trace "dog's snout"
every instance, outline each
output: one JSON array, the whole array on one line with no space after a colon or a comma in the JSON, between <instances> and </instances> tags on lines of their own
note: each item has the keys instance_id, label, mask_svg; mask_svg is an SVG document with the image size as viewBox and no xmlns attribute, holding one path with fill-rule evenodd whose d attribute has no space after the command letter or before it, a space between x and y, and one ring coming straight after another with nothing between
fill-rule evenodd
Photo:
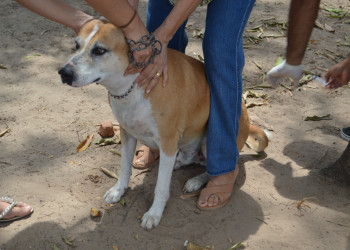
<instances>
[{"instance_id":1,"label":"dog's snout","mask_svg":"<svg viewBox=\"0 0 350 250\"><path fill-rule=\"evenodd\" d=\"M75 76L74 69L72 65L71 64L67 64L61 68L58 72L60 74L62 83L67 83L68 85L72 85L73 80L74 82Z\"/></svg>"}]
</instances>

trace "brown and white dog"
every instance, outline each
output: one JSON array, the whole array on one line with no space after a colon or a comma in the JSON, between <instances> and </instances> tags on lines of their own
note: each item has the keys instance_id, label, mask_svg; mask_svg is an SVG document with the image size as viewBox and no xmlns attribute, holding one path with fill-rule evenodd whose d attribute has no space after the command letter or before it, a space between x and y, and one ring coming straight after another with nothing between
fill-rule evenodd
<instances>
[{"instance_id":1,"label":"brown and white dog","mask_svg":"<svg viewBox=\"0 0 350 250\"><path fill-rule=\"evenodd\" d=\"M81 87L96 82L106 87L109 93L109 99L112 110L121 127L122 149L121 170L119 180L104 196L107 203L115 203L119 201L127 188L132 169L132 162L136 146L137 140L153 149L158 149L160 153L160 159L158 176L153 204L149 210L143 215L141 226L147 230L158 225L170 193L170 184L173 169L192 163L200 163L204 165L203 158L199 156L201 151L206 156L206 132L209 110L210 94L203 63L195 59L168 48L168 71L169 79L165 88L160 83L148 94L144 94L144 88L134 87L134 82L139 74L123 76L125 70L129 63L127 54L128 46L121 30L109 23L94 20L85 24L76 38L77 52L59 71L63 82L75 87ZM237 142L240 151L250 135L250 140L255 146L255 151L263 151L269 142L265 134L261 129L250 124L246 107L243 102ZM187 181L184 189L188 192L192 192L201 188L208 180L208 175L204 173Z\"/></svg>"}]
</instances>

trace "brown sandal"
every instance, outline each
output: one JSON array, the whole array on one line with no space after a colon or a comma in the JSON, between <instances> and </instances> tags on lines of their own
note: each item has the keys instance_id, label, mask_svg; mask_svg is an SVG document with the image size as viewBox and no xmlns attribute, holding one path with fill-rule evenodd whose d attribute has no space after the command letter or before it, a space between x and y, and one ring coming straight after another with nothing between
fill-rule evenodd
<instances>
[{"instance_id":1,"label":"brown sandal","mask_svg":"<svg viewBox=\"0 0 350 250\"><path fill-rule=\"evenodd\" d=\"M226 205L230 198L232 194L233 188L236 178L238 174L238 168L237 171L230 172L233 174L228 178L230 178L230 182L226 184L219 185L210 180L205 188L201 190L200 195L198 199L197 206L200 210L215 210L222 207ZM206 200L207 202L210 196L216 196L219 200L217 205L209 206L210 205L203 206L201 205L201 201Z\"/></svg>"},{"instance_id":2,"label":"brown sandal","mask_svg":"<svg viewBox=\"0 0 350 250\"><path fill-rule=\"evenodd\" d=\"M133 161L133 167L140 170L148 168L154 165L159 162L159 151L153 151L148 147L144 145L140 147L135 153Z\"/></svg>"}]
</instances>

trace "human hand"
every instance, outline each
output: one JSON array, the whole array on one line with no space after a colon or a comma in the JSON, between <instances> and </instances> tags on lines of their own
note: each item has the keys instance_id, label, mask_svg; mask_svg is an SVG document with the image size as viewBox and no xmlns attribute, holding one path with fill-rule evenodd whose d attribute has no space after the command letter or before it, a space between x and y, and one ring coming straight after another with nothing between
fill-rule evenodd
<instances>
[{"instance_id":1,"label":"human hand","mask_svg":"<svg viewBox=\"0 0 350 250\"><path fill-rule=\"evenodd\" d=\"M299 81L302 77L303 69L302 70L302 65L298 65L296 66L290 65L284 60L282 63L274 67L267 73L266 78L269 84L276 88L279 84L279 83L284 77L288 77L292 78L294 87L295 89L298 85Z\"/></svg>"},{"instance_id":2,"label":"human hand","mask_svg":"<svg viewBox=\"0 0 350 250\"><path fill-rule=\"evenodd\" d=\"M161 50L160 54L155 56L154 59L153 63L150 64L145 67L141 72L136 81L138 84L138 86L142 86L143 84L147 84L145 91L148 93L152 90L159 81L159 77L163 76L163 78L162 85L165 86L168 79L167 56L167 49L168 41L167 41L162 37L161 33L158 28L154 33L155 38L160 42L161 46Z\"/></svg>"},{"instance_id":3,"label":"human hand","mask_svg":"<svg viewBox=\"0 0 350 250\"><path fill-rule=\"evenodd\" d=\"M335 89L347 84L350 80L350 56L348 56L345 60L331 67L326 74L325 77L327 84L325 88L330 89Z\"/></svg>"}]
</instances>

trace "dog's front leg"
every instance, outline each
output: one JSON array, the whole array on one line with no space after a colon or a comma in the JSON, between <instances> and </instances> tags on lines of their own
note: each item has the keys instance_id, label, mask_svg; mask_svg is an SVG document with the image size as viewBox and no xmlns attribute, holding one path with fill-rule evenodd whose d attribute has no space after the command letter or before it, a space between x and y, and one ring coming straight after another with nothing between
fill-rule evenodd
<instances>
[{"instance_id":1,"label":"dog's front leg","mask_svg":"<svg viewBox=\"0 0 350 250\"><path fill-rule=\"evenodd\" d=\"M146 212L142 218L141 226L145 229L150 229L158 225L160 221L167 201L170 195L170 190L171 178L176 158L177 153L171 156L165 155L161 149L160 154L160 159L158 176L155 191L155 195L153 203L151 207L148 212Z\"/></svg>"},{"instance_id":2,"label":"dog's front leg","mask_svg":"<svg viewBox=\"0 0 350 250\"><path fill-rule=\"evenodd\" d=\"M121 128L120 131L122 143L122 147L121 152L122 152L121 163L121 170L119 178L117 182L113 187L108 190L104 196L105 201L108 203L117 203L123 195L128 186L128 184L132 171L132 163L133 157L136 147L137 140L132 136L128 134L125 130Z\"/></svg>"}]
</instances>

